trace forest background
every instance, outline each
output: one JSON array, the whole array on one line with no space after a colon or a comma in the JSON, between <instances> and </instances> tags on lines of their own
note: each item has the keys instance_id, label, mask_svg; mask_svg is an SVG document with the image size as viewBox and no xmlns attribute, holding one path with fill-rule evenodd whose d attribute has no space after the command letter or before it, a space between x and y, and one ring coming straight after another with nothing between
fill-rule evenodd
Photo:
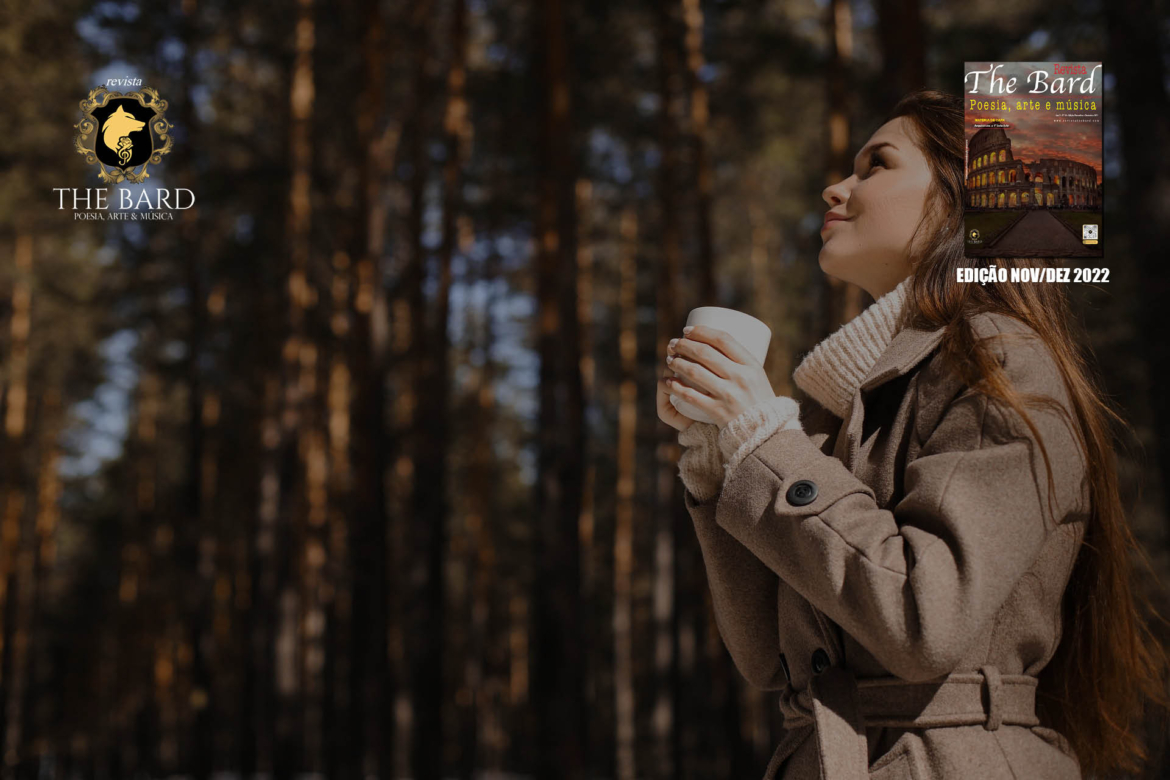
<instances>
[{"instance_id":1,"label":"forest background","mask_svg":"<svg viewBox=\"0 0 1170 780\"><path fill-rule=\"evenodd\" d=\"M683 505L675 433L656 418L653 396L666 348L692 306L714 304L751 311L774 328L767 367L777 393L793 393L789 375L803 353L870 302L864 291L828 280L817 266L823 187L849 174L853 155L901 94L921 85L960 93L964 60L1105 61L1104 238L1110 282L1068 286L1112 398L1132 425L1118 444L1124 501L1153 572L1139 566L1139 588L1170 615L1170 386L1164 309L1170 297L1170 108L1167 75L1170 29L1155 0L511 0L17 2L4 0L0 33L0 505L0 778L329 777L753 778L762 775L779 727L775 697L746 685L718 637L698 545ZM139 78L167 101L175 146L133 192L189 188L197 203L168 221L78 221L53 189L107 187L74 148L80 100L115 78ZM1151 734L1150 778L1167 776L1161 734Z\"/></svg>"}]
</instances>

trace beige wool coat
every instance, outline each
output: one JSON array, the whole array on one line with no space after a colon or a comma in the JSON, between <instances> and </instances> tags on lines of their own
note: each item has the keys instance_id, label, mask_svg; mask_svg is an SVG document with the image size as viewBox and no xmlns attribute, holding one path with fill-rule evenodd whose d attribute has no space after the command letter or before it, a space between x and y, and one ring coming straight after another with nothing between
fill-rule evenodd
<instances>
[{"instance_id":1,"label":"beige wool coat","mask_svg":"<svg viewBox=\"0 0 1170 780\"><path fill-rule=\"evenodd\" d=\"M801 401L800 429L778 429L728 473L719 494L701 503L688 490L684 496L700 543L720 633L738 669L754 687L778 692L784 725L764 780L997 780L1072 780L1082 777L1075 753L1064 736L1041 724L1035 714L1036 676L1052 656L1061 637L1061 599L1084 534L1089 508L1087 472L1072 425L1054 410L1027 407L1051 458L1056 502L1050 505L1044 460L1027 425L944 370L937 348L944 331L907 327L897 333L854 394L851 410L843 421L811 399ZM1016 390L1050 396L1072 415L1071 403L1053 356L1029 327L1003 314L978 314L970 320L978 337L1005 336L990 343Z\"/></svg>"}]
</instances>

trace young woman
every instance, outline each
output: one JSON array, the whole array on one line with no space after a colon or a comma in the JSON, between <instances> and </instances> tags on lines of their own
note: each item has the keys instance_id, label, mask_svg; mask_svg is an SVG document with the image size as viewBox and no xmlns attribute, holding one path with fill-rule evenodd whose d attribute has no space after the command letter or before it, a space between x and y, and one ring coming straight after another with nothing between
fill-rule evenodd
<instances>
[{"instance_id":1,"label":"young woman","mask_svg":"<svg viewBox=\"0 0 1170 780\"><path fill-rule=\"evenodd\" d=\"M958 284L955 269L972 264L963 254L964 117L959 97L921 90L904 98L856 156L853 174L822 193L828 206L819 261L823 272L865 288L875 302L815 347L792 374L803 400L775 395L762 367L727 333L699 325L672 341L658 392L659 417L677 430L685 448L679 467L706 566L719 630L738 668L751 684L779 693L785 728L765 775L786 780L1016 778L1063 780L1139 766L1147 756L1138 734L1147 702L1166 712L1167 653L1153 637L1130 589L1129 552L1136 549L1119 496L1110 420L1121 423L1084 359L1062 284ZM717 424L693 422L674 410L672 394L704 410ZM996 266L1040 265L1042 261L997 259Z\"/></svg>"}]
</instances>

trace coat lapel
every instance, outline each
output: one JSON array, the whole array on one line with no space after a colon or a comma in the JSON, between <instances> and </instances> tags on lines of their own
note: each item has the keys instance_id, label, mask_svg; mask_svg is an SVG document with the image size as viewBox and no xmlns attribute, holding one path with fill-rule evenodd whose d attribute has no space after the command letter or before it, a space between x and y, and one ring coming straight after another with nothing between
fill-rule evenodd
<instances>
[{"instance_id":1,"label":"coat lapel","mask_svg":"<svg viewBox=\"0 0 1170 780\"><path fill-rule=\"evenodd\" d=\"M880 355L858 388L859 392L870 389L906 373L916 365L940 343L945 331L945 326L929 329L923 329L907 326L896 334L885 351Z\"/></svg>"},{"instance_id":2,"label":"coat lapel","mask_svg":"<svg viewBox=\"0 0 1170 780\"><path fill-rule=\"evenodd\" d=\"M864 421L862 394L908 372L920 362L940 343L945 331L945 326L929 329L906 326L895 335L886 349L879 357L854 393L848 419L844 423L845 436L842 448L837 448L839 455L846 455L847 468L854 469Z\"/></svg>"}]
</instances>

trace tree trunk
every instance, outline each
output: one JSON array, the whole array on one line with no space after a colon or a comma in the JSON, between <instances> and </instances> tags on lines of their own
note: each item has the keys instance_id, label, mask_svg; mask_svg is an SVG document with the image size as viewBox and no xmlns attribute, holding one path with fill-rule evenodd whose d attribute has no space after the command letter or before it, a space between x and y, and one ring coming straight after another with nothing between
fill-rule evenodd
<instances>
[{"instance_id":1,"label":"tree trunk","mask_svg":"<svg viewBox=\"0 0 1170 780\"><path fill-rule=\"evenodd\" d=\"M636 779L636 716L633 653L633 597L632 588L634 539L637 414L637 225L635 212L628 205L622 213L620 224L619 352L621 364L619 384L616 503L615 507L613 608L616 753L616 780L632 780Z\"/></svg>"},{"instance_id":2,"label":"tree trunk","mask_svg":"<svg viewBox=\"0 0 1170 780\"><path fill-rule=\"evenodd\" d=\"M664 425L656 425L657 456L653 602L655 698L651 725L654 742L654 774L658 777L674 777L680 769L679 738L681 689L679 678L678 638L680 603L678 599L679 573L676 540L681 515L686 515L677 468L679 450L674 429ZM661 254L659 258L656 290L657 328L654 350L656 367L665 357L667 341L681 334L682 325L677 304L678 284L681 268L681 254L677 192L679 186L677 128L681 76L677 42L674 0L659 0L657 19L659 86L661 111L659 119L659 142L661 153L658 188L661 217Z\"/></svg>"},{"instance_id":3,"label":"tree trunk","mask_svg":"<svg viewBox=\"0 0 1170 780\"><path fill-rule=\"evenodd\" d=\"M385 385L389 347L386 298L382 290L385 210L381 200L388 165L385 146L378 134L385 113L385 23L377 0L368 0L363 4L364 34L362 39L363 95L357 107L357 120L359 192L354 231L355 257L352 352L352 434L354 478L350 522L351 600L349 605L350 659L347 678L338 675L338 684L347 686L350 711L339 768L343 776L391 775L393 681L389 667L388 624L389 618L387 470L390 454L385 420L386 400ZM344 588L339 589L338 623L344 623ZM330 403L339 415L345 412L340 400ZM333 468L339 479L346 470L337 462ZM340 457L346 450L340 442L334 447ZM345 672L344 658L338 658L339 673Z\"/></svg>"},{"instance_id":4,"label":"tree trunk","mask_svg":"<svg viewBox=\"0 0 1170 780\"><path fill-rule=\"evenodd\" d=\"M305 615L310 609L300 567L306 548L306 497L301 491L307 477L302 468L301 453L314 447L312 438L302 450L301 437L310 434L317 350L308 335L307 311L315 302L315 291L309 277L313 146L311 136L315 96L314 75L315 24L313 0L298 0L290 92L290 193L287 226L289 254L286 339L283 347L279 497L283 530L278 558L275 681L277 698L276 737L273 772L276 780L287 780L302 765L311 746L302 742L306 701L302 677L307 656L301 640Z\"/></svg>"},{"instance_id":5,"label":"tree trunk","mask_svg":"<svg viewBox=\"0 0 1170 780\"><path fill-rule=\"evenodd\" d=\"M54 382L43 392L39 416L35 514L30 535L28 585L29 601L25 619L18 622L18 632L22 623L29 642L23 674L18 670L17 679L24 677L24 697L20 706L24 748L21 752L30 771L37 763L47 761L46 750L39 745L52 739L54 693L52 686L51 646L44 630L43 610L48 576L55 558L55 540L61 494L61 481L58 469L62 450L58 442L62 422L60 385Z\"/></svg>"},{"instance_id":6,"label":"tree trunk","mask_svg":"<svg viewBox=\"0 0 1170 780\"><path fill-rule=\"evenodd\" d=\"M1170 274L1163 259L1170 235L1170 161L1164 153L1170 143L1170 108L1162 59L1152 54L1160 51L1160 35L1150 20L1158 18L1154 3L1149 0L1124 0L1106 6L1111 61L1101 69L1114 68L1125 172L1125 208L1112 208L1109 215L1117 221L1105 228L1114 236L1124 235L1119 224L1129 227L1132 253L1138 264L1134 270L1140 280L1139 330L1149 372L1149 389L1154 417L1154 439L1163 449L1157 457L1163 485L1170 485L1170 405L1164 402L1170 392L1170 344L1157 334L1165 331L1163 307L1170 292ZM1170 490L1162 490L1166 518L1170 518ZM1152 56L1132 56L1135 51Z\"/></svg>"},{"instance_id":7,"label":"tree trunk","mask_svg":"<svg viewBox=\"0 0 1170 780\"><path fill-rule=\"evenodd\" d=\"M207 324L207 296L203 281L206 259L197 249L202 232L196 209L181 212L177 248L185 271L189 312L185 374L187 378L187 460L183 488L183 510L186 514L185 528L180 532L180 569L195 580L195 587L183 589L183 612L180 619L186 623L192 654L193 691L188 704L193 711L192 733L183 737L191 742L192 774L196 780L207 780L215 766L215 725L212 671L216 666L215 657L206 658L206 651L215 647L211 633L218 537L210 496L205 490L214 491L215 453L208 448L203 416L217 403L213 395L206 394L201 369ZM199 146L195 117L190 101L184 100L177 103L178 125L187 131L187 142L177 148L172 162L181 186L192 187L192 150ZM184 4L178 24L178 38L183 44L180 83L193 83L193 59L196 46L191 18L195 3Z\"/></svg>"},{"instance_id":8,"label":"tree trunk","mask_svg":"<svg viewBox=\"0 0 1170 780\"><path fill-rule=\"evenodd\" d=\"M3 493L0 518L0 753L0 770L5 780L14 775L21 725L18 718L20 683L14 676L18 669L16 620L19 598L19 568L22 557L27 552L21 542L21 520L26 511L27 482L20 455L25 445L31 321L33 236L22 229L16 236L14 251L15 269L10 330L9 380L5 395L3 471L0 476Z\"/></svg>"},{"instance_id":9,"label":"tree trunk","mask_svg":"<svg viewBox=\"0 0 1170 780\"><path fill-rule=\"evenodd\" d=\"M923 24L921 16L920 0L878 0L878 32L883 62L879 94L882 99L881 112L889 111L904 94L926 86L926 73Z\"/></svg>"},{"instance_id":10,"label":"tree trunk","mask_svg":"<svg viewBox=\"0 0 1170 780\"><path fill-rule=\"evenodd\" d=\"M542 123L538 154L539 196L536 219L537 261L538 349L540 357L539 468L536 507L538 521L536 549L537 578L534 590L536 626L534 689L537 699L537 777L579 779L584 773L583 735L585 731L581 658L579 521L582 489L583 437L583 405L577 315L577 283L575 181L570 110L571 96L565 0L542 0L536 17L536 70L542 74Z\"/></svg>"},{"instance_id":11,"label":"tree trunk","mask_svg":"<svg viewBox=\"0 0 1170 780\"><path fill-rule=\"evenodd\" d=\"M592 315L593 293L592 181L580 178L576 183L576 210L581 223L577 251L577 282L578 286L577 317L580 327L580 369L582 378L584 407L589 409L593 402L596 363L592 345L593 320ZM581 594L584 620L590 631L598 611L599 595L596 578L597 560L595 501L596 466L593 447L589 447L585 458L581 510L578 524L581 570ZM591 651L594 647L591 643L583 649L584 705L595 716L586 718L587 731L583 736L587 756L601 756L601 732L596 726L598 719L598 691L601 667L605 657ZM590 771L597 772L601 768L591 764Z\"/></svg>"},{"instance_id":12,"label":"tree trunk","mask_svg":"<svg viewBox=\"0 0 1170 780\"><path fill-rule=\"evenodd\" d=\"M700 0L682 0L683 16L686 28L685 38L687 83L690 95L690 128L694 158L696 197L696 225L698 233L698 306L716 305L718 294L715 272L713 226L714 174L707 141L709 116L709 103L707 91L701 76L704 65L702 45L704 19Z\"/></svg>"},{"instance_id":13,"label":"tree trunk","mask_svg":"<svg viewBox=\"0 0 1170 780\"><path fill-rule=\"evenodd\" d=\"M415 600L417 612L412 627L414 657L411 666L412 698L411 775L419 780L438 780L442 776L444 752L443 711L446 702L444 666L446 635L446 585L444 571L449 505L446 493L448 436L448 332L451 244L453 233L453 192L449 166L444 171L443 245L440 252L438 285L432 317L427 318L424 285L427 276L422 238L426 171L425 148L428 126L420 112L413 136L415 169L411 189L411 232L417 267L415 301L416 410L414 444L413 533L418 579L422 592ZM416 48L417 90L421 96L427 67L426 38L420 34Z\"/></svg>"}]
</instances>

